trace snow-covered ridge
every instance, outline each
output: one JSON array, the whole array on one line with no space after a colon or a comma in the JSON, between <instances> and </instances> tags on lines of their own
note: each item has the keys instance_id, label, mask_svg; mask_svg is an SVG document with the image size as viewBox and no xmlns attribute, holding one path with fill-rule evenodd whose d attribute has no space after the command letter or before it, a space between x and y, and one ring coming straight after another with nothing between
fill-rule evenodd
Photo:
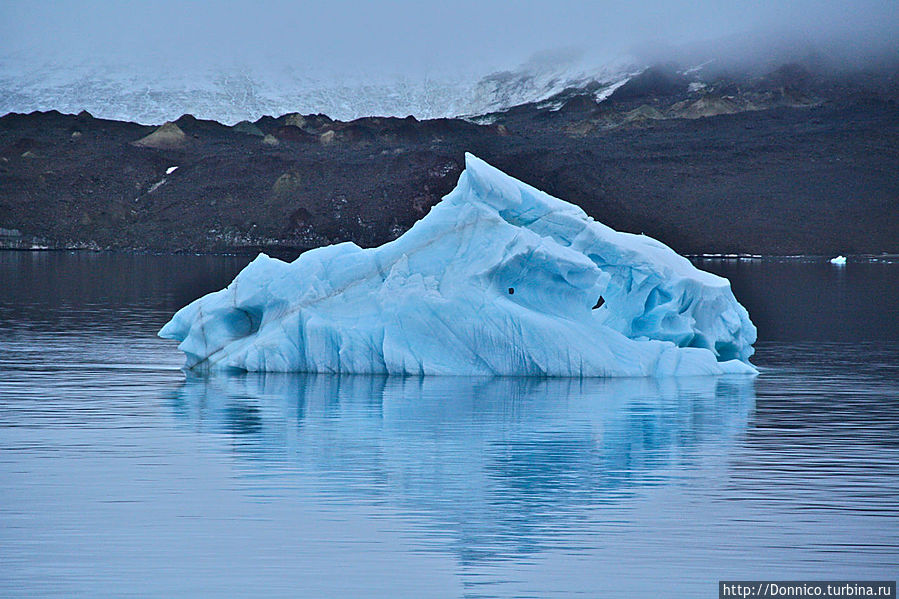
<instances>
[{"instance_id":1,"label":"snow-covered ridge","mask_svg":"<svg viewBox=\"0 0 899 599\"><path fill-rule=\"evenodd\" d=\"M334 75L290 68L200 67L156 65L144 68L128 64L68 64L61 62L43 62L17 57L0 58L0 115L12 112L26 113L36 110L53 110L75 114L85 109L96 117L157 124L188 114L228 124L289 113L322 113L343 121L368 116L415 116L419 119L487 114L525 103L542 101L572 87L580 87L595 81L607 86L619 82L635 68L622 60L602 67L588 68L581 64L527 64L517 69L489 74L460 74L432 77L360 74Z\"/></svg>"},{"instance_id":2,"label":"snow-covered ridge","mask_svg":"<svg viewBox=\"0 0 899 599\"><path fill-rule=\"evenodd\" d=\"M693 375L756 372L749 362L757 332L724 278L699 270L665 245L645 236L617 232L588 217L581 209L516 180L469 154L457 188L402 237L378 248L364 250L349 242L309 251L290 264L260 254L226 289L206 296L181 309L159 334L179 341L188 368L269 371L466 375L574 376L638 376Z\"/></svg>"}]
</instances>

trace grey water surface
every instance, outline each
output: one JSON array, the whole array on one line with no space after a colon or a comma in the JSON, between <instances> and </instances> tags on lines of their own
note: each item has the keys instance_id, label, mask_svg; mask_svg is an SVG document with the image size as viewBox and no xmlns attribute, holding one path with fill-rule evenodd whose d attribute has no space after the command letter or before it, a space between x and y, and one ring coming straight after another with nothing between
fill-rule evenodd
<instances>
[{"instance_id":1,"label":"grey water surface","mask_svg":"<svg viewBox=\"0 0 899 599\"><path fill-rule=\"evenodd\" d=\"M841 268L821 260L701 261L701 267L726 275L759 327L758 377L585 380L431 378L301 375L185 375L175 344L154 335L178 307L226 284L250 258L6 251L0 254L0 597L716 597L718 579L896 579L899 565L899 264L856 260Z\"/></svg>"}]
</instances>

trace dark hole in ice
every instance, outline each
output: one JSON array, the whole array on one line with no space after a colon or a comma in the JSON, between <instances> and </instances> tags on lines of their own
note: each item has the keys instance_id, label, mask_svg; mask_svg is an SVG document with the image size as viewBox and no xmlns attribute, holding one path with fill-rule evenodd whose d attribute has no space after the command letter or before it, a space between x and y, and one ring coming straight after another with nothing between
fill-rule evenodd
<instances>
[{"instance_id":1,"label":"dark hole in ice","mask_svg":"<svg viewBox=\"0 0 899 599\"><path fill-rule=\"evenodd\" d=\"M593 308L594 310L600 308L604 303L604 297L600 296L597 301L594 307Z\"/></svg>"},{"instance_id":2,"label":"dark hole in ice","mask_svg":"<svg viewBox=\"0 0 899 599\"><path fill-rule=\"evenodd\" d=\"M508 293L511 295L515 294L514 293L514 288L510 287L509 289L508 287Z\"/></svg>"}]
</instances>

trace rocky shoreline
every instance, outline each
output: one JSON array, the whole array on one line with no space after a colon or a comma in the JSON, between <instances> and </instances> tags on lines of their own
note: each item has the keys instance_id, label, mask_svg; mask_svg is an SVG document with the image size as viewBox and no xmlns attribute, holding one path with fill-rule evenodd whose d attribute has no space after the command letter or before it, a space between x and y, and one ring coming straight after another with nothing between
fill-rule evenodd
<instances>
[{"instance_id":1,"label":"rocky shoreline","mask_svg":"<svg viewBox=\"0 0 899 599\"><path fill-rule=\"evenodd\" d=\"M591 88L569 90L547 101L468 119L366 118L344 123L321 115L290 114L229 126L187 115L158 127L51 112L6 115L0 119L0 249L87 249L178 252L267 252L287 254L346 240L372 247L398 237L453 188L461 171L464 151L472 152L515 177L584 208L594 218L616 229L651 235L680 252L760 255L898 253L899 241L899 81L894 70L869 76L823 77L793 64L761 76L692 78L672 68L651 68L599 102Z\"/></svg>"}]
</instances>

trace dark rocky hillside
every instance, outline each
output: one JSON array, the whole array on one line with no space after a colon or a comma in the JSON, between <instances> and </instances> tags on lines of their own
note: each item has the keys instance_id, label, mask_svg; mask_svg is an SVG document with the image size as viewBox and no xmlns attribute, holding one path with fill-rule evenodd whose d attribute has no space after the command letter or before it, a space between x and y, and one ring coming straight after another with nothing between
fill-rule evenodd
<instances>
[{"instance_id":1,"label":"dark rocky hillside","mask_svg":"<svg viewBox=\"0 0 899 599\"><path fill-rule=\"evenodd\" d=\"M583 207L590 215L614 228L651 235L686 253L821 254L899 252L899 111L896 70L825 77L793 64L753 79L717 74L702 81L666 65L650 69L598 103L590 89L570 90L548 101L474 119L365 118L350 122L336 122L326 116L292 114L229 126L185 116L170 124L154 127L51 112L0 117L0 247L101 248L171 251L268 251L283 254L345 240L371 247L397 237L453 188L462 168L463 153L468 150L521 180Z\"/></svg>"}]
</instances>

